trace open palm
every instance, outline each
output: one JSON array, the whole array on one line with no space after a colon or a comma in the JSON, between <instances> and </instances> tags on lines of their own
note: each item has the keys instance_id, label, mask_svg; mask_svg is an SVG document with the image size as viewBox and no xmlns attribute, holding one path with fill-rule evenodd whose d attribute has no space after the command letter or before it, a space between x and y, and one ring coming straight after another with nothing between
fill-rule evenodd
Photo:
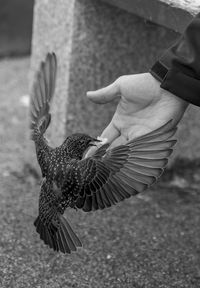
<instances>
[{"instance_id":1,"label":"open palm","mask_svg":"<svg viewBox=\"0 0 200 288\"><path fill-rule=\"evenodd\" d=\"M186 102L160 87L160 82L155 79L150 73L142 73L144 74L139 74L123 76L117 79L115 82L108 86L99 90L87 93L88 98L94 102L100 104L105 104L119 97L119 103L111 121L100 136L108 139L112 147L125 143L129 140L152 131L172 119L173 120L171 125L174 126L179 122L183 115L188 104Z\"/></svg>"}]
</instances>

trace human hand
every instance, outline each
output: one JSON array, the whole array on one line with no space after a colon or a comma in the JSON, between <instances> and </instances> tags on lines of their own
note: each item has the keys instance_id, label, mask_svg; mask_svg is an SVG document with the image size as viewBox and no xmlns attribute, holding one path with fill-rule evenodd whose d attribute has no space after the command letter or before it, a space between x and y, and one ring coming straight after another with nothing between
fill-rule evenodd
<instances>
[{"instance_id":1,"label":"human hand","mask_svg":"<svg viewBox=\"0 0 200 288\"><path fill-rule=\"evenodd\" d=\"M141 74L127 75L118 78L115 82L104 88L95 91L91 91L87 93L88 98L95 103L100 104L105 104L119 97L119 103L111 121L102 133L100 137L107 138L111 144L111 148L125 143L130 140L152 131L167 123L169 120L173 119L171 125L175 127L181 119L188 105L187 102L160 87L160 82L153 77L150 73L145 73ZM86 156L92 155L94 151L91 149Z\"/></svg>"}]
</instances>

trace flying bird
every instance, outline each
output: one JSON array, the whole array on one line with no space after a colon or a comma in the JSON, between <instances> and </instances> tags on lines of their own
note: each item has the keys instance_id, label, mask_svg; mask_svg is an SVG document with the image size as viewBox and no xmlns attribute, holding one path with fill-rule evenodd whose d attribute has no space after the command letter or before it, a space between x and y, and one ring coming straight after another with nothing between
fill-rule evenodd
<instances>
[{"instance_id":1,"label":"flying bird","mask_svg":"<svg viewBox=\"0 0 200 288\"><path fill-rule=\"evenodd\" d=\"M100 140L85 134L77 133L68 136L60 146L55 148L50 147L46 138L45 133L51 121L50 104L54 93L56 81L57 64L56 55L53 53L48 53L45 60L41 62L39 70L36 74L31 95L30 115L31 121L30 120L31 137L35 144L37 159L40 166L43 179L41 186L41 190L39 200L39 214L34 223L36 229L44 243L54 250L66 253L70 253L83 245L78 237L74 232L66 219L63 215L66 208L70 208L81 209L86 212L107 208L148 188L157 181L166 166L173 147L176 141L171 139L176 132L176 128L171 128L171 121L159 128L145 135L130 141L124 145L109 149L109 143L101 145L92 156L87 157L83 157L87 149L91 146L97 145Z\"/></svg>"}]
</instances>

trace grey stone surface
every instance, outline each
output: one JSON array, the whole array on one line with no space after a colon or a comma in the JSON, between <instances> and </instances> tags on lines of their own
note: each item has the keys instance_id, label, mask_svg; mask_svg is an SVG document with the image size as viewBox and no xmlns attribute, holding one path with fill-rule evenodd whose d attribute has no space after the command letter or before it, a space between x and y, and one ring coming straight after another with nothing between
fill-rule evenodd
<instances>
[{"instance_id":1,"label":"grey stone surface","mask_svg":"<svg viewBox=\"0 0 200 288\"><path fill-rule=\"evenodd\" d=\"M53 120L50 129L53 136L52 140L54 145L58 144L61 141L65 134L66 111L68 96L68 88L70 71L71 48L73 36L72 35L73 30L74 8L75 1L39 0L35 1L34 14L34 24L32 46L31 72L30 75L30 89L33 82L35 72L38 68L40 61L44 60L46 53L54 51L57 55L59 64L58 69L56 91L52 107L52 112Z\"/></svg>"},{"instance_id":2,"label":"grey stone surface","mask_svg":"<svg viewBox=\"0 0 200 288\"><path fill-rule=\"evenodd\" d=\"M127 11L135 14L143 18L153 22L171 29L177 32L182 32L189 21L190 22L192 20L193 16L197 14L200 10L200 0L102 0L105 2L121 8Z\"/></svg>"},{"instance_id":3,"label":"grey stone surface","mask_svg":"<svg viewBox=\"0 0 200 288\"><path fill-rule=\"evenodd\" d=\"M76 131L82 131L94 135L99 135L112 116L115 106L113 103L105 106L95 105L89 102L85 96L86 91L98 88L107 85L121 75L148 71L151 66L159 56L178 36L178 34L163 27L145 21L141 18L98 0L72 0L68 1L44 0L36 0L32 54L32 72L35 70L39 62L44 56L46 52L54 50L58 56L59 69L56 93L53 108L54 115L53 126L50 136L55 144L59 144L64 134L69 134ZM179 136L180 141L176 149L176 156L194 158L200 156L199 133L200 129L199 125L200 115L198 109L191 107L180 125Z\"/></svg>"}]
</instances>

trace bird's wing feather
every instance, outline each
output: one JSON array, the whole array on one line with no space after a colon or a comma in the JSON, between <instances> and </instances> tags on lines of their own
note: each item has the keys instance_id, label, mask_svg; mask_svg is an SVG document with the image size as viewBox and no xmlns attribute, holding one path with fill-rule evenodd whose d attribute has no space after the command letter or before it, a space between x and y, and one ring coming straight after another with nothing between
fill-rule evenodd
<instances>
[{"instance_id":1,"label":"bird's wing feather","mask_svg":"<svg viewBox=\"0 0 200 288\"><path fill-rule=\"evenodd\" d=\"M36 75L31 94L30 113L31 119L30 128L32 132L32 138L34 141L34 134L36 131L43 135L49 125L51 120L51 114L49 113L50 107L50 103L52 99L54 93L56 80L57 64L56 55L53 53L48 53L45 60L41 62L39 70Z\"/></svg>"},{"instance_id":2,"label":"bird's wing feather","mask_svg":"<svg viewBox=\"0 0 200 288\"><path fill-rule=\"evenodd\" d=\"M130 141L125 145L122 145L106 151L107 146L105 145L100 148L93 156L80 161L79 164L79 168L84 182L78 196L79 196L76 205L79 208L87 212L92 210L103 209L119 202L146 189L158 180L168 162L168 159L172 152L172 149L176 142L176 140L171 140L171 137L176 133L176 128L171 129L171 121L170 121L158 129L157 129L145 135Z\"/></svg>"},{"instance_id":3,"label":"bird's wing feather","mask_svg":"<svg viewBox=\"0 0 200 288\"><path fill-rule=\"evenodd\" d=\"M66 219L62 215L58 210L58 205L61 199L58 199L60 196L55 193L51 184L50 186L44 179L41 189L39 204L39 215L34 222L36 230L40 236L40 239L44 241L44 243L54 250L56 251L60 251L63 253L71 253L71 251L76 251L78 247L82 246L81 242L77 236L72 229L70 225Z\"/></svg>"}]
</instances>

